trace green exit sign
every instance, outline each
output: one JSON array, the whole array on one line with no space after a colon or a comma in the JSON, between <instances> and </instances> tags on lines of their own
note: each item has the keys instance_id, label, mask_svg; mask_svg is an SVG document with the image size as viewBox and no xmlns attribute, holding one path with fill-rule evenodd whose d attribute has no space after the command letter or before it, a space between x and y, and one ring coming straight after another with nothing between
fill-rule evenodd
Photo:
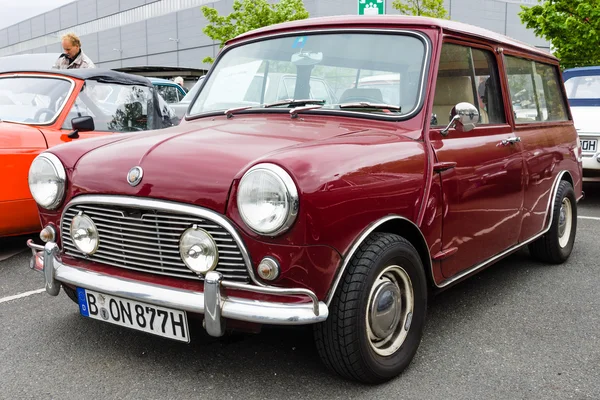
<instances>
[{"instance_id":1,"label":"green exit sign","mask_svg":"<svg viewBox=\"0 0 600 400\"><path fill-rule=\"evenodd\" d=\"M358 15L385 15L385 0L358 0Z\"/></svg>"}]
</instances>

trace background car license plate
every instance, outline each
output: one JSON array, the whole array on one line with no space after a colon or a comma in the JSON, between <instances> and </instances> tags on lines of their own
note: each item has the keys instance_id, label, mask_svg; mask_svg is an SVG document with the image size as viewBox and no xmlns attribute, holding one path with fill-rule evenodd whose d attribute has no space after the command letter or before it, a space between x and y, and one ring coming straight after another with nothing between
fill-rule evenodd
<instances>
[{"instance_id":1,"label":"background car license plate","mask_svg":"<svg viewBox=\"0 0 600 400\"><path fill-rule=\"evenodd\" d=\"M594 153L597 152L598 148L597 143L597 139L587 139L583 140L580 140L580 143L582 152L590 152Z\"/></svg>"},{"instance_id":2,"label":"background car license plate","mask_svg":"<svg viewBox=\"0 0 600 400\"><path fill-rule=\"evenodd\" d=\"M109 295L77 287L77 294L81 315L91 318L127 327L183 342L189 342L189 333L186 312L152 305Z\"/></svg>"}]
</instances>

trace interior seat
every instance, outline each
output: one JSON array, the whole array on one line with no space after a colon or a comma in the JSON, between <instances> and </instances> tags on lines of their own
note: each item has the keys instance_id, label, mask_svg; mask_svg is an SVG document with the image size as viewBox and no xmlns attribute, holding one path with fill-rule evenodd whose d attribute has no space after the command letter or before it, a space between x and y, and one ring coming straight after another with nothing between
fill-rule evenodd
<instances>
[{"instance_id":1,"label":"interior seat","mask_svg":"<svg viewBox=\"0 0 600 400\"><path fill-rule=\"evenodd\" d=\"M438 125L447 125L451 118L450 115L451 110L460 102L467 102L477 107L478 105L475 101L473 95L473 89L470 77L466 76L438 77L436 87L432 112L437 116ZM488 124L488 117L486 111L480 108L480 115L478 124Z\"/></svg>"}]
</instances>

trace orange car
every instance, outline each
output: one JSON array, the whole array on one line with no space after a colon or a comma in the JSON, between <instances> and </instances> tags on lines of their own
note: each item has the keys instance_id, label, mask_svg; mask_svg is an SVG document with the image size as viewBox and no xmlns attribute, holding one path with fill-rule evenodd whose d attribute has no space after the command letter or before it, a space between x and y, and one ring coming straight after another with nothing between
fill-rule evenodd
<instances>
[{"instance_id":1,"label":"orange car","mask_svg":"<svg viewBox=\"0 0 600 400\"><path fill-rule=\"evenodd\" d=\"M31 233L41 230L36 204L30 194L27 178L30 165L35 156L50 147L77 139L89 138L117 132L135 132L166 127L177 123L175 115L160 96L156 93L151 82L143 77L103 69L81 69L77 70L51 70L7 72L0 73L0 164L5 180L0 190L0 237Z\"/></svg>"}]
</instances>

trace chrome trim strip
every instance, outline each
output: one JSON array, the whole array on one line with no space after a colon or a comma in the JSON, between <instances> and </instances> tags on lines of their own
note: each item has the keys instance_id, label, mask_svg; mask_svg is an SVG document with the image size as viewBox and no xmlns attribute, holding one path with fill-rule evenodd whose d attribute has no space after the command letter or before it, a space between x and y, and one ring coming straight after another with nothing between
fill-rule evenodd
<instances>
[{"instance_id":1,"label":"chrome trim strip","mask_svg":"<svg viewBox=\"0 0 600 400\"><path fill-rule=\"evenodd\" d=\"M254 287L242 284L235 282L222 282L222 286L229 288L236 289L258 293L278 295L304 295L312 299L313 305L313 310L316 316L320 315L319 305L319 301L316 295L310 290L301 288L293 289L270 287Z\"/></svg>"},{"instance_id":2,"label":"chrome trim strip","mask_svg":"<svg viewBox=\"0 0 600 400\"><path fill-rule=\"evenodd\" d=\"M0 79L11 78L29 77L33 77L45 79L59 79L67 81L71 83L71 86L60 108L49 122L42 124L35 124L16 121L12 121L7 119L2 119L3 122L7 122L25 125L34 126L48 126L54 124L57 119L60 115L65 107L73 92L75 87L75 81L71 78L62 76L50 75L51 74L56 74L60 75L60 70L51 70L46 74L36 74L22 73L4 74L0 74Z\"/></svg>"},{"instance_id":3,"label":"chrome trim strip","mask_svg":"<svg viewBox=\"0 0 600 400\"><path fill-rule=\"evenodd\" d=\"M210 210L196 206L167 201L136 197L126 196L96 195L82 195L74 198L65 206L61 215L61 222L65 216L66 211L71 207L77 205L83 205L91 203L100 203L104 205L124 206L126 207L148 209L155 209L167 212L173 212L191 215L211 220L219 224L230 233L238 245L251 280L257 285L262 287L266 286L256 278L252 266L252 261L241 238L231 223L219 214Z\"/></svg>"},{"instance_id":4,"label":"chrome trim strip","mask_svg":"<svg viewBox=\"0 0 600 400\"><path fill-rule=\"evenodd\" d=\"M424 243L426 244L427 242L418 226L407 218L395 215L389 215L378 220L365 229L358 239L356 239L350 250L344 258L343 264L336 274L336 277L327 296L326 303L329 307L341 279L350 261L357 250L364 241L373 231L386 222L397 219L408 222L414 226L419 232ZM429 267L433 273L433 266L430 253L428 254L429 262Z\"/></svg>"},{"instance_id":5,"label":"chrome trim strip","mask_svg":"<svg viewBox=\"0 0 600 400\"><path fill-rule=\"evenodd\" d=\"M521 243L509 248L493 257L458 274L438 284L434 282L438 288L443 288L460 279L494 262L512 252L542 236L550 229L554 214L554 207L552 207L553 200L556 196L557 190L562 178L568 171L564 170L559 173L555 179L554 188L548 202L547 210L548 208L550 211L550 217L547 228L545 228L539 233ZM545 215L548 216L548 210Z\"/></svg>"},{"instance_id":6,"label":"chrome trim strip","mask_svg":"<svg viewBox=\"0 0 600 400\"><path fill-rule=\"evenodd\" d=\"M213 293L210 288L214 276L207 274L208 286L205 282L205 292L186 290L111 276L77 267L67 265L58 259L55 254L45 250L58 249L55 243L50 243L45 246L43 263L45 275L52 275L58 291L49 294L58 295L61 282L70 285L147 303L205 315L208 334L218 333L224 329L223 325L219 325L220 317L263 324L286 325L302 325L318 323L326 320L328 316L328 306L322 302L317 302L318 314L316 316L314 305L309 303L286 303L254 300L235 297L224 297L220 289L226 285L216 283L213 287L217 291ZM235 289L279 295L285 295L306 290L304 289L283 289L278 293L253 286L238 285ZM211 317L206 314L207 307L211 307ZM28 245L34 248L38 246L28 241ZM311 291L311 300L317 298ZM213 294L216 298L209 299Z\"/></svg>"},{"instance_id":7,"label":"chrome trim strip","mask_svg":"<svg viewBox=\"0 0 600 400\"><path fill-rule=\"evenodd\" d=\"M328 28L330 29L301 30L297 30L259 36L242 40L234 44L226 46L220 51L211 69L206 76L201 89L203 89L219 61L228 51L239 46L265 40L300 35L351 33L383 34L392 35L407 35L416 37L423 42L425 49L423 58L421 80L418 98L414 108L410 113L402 115L398 117L388 117L384 115L376 115L377 119L396 121L410 119L419 113L424 104L426 75L429 70L431 50L431 44L428 37L420 31L403 29L378 29L356 28ZM214 110L203 113L189 114L201 91L199 89L187 110L185 116L193 119L220 113L221 110ZM347 116L363 116L374 117L373 113L356 112L339 110L319 109L320 112L340 114ZM265 111L261 107L256 110Z\"/></svg>"}]
</instances>

